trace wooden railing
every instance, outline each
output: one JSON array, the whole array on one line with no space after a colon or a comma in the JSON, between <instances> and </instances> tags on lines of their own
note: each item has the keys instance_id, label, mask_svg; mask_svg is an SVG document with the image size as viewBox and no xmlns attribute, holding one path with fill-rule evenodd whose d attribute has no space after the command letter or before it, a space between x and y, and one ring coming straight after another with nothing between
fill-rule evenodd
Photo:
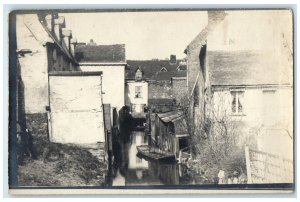
<instances>
[{"instance_id":1,"label":"wooden railing","mask_svg":"<svg viewBox=\"0 0 300 202\"><path fill-rule=\"evenodd\" d=\"M283 158L279 156L265 152L252 149L245 145L245 152L247 172L248 183L293 183L293 161L288 159Z\"/></svg>"}]
</instances>

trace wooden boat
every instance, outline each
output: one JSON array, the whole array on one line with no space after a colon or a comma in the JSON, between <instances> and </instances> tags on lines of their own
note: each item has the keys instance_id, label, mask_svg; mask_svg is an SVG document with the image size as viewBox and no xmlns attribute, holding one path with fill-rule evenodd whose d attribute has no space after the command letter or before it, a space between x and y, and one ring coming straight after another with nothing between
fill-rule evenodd
<instances>
[{"instance_id":1,"label":"wooden boat","mask_svg":"<svg viewBox=\"0 0 300 202\"><path fill-rule=\"evenodd\" d=\"M137 146L138 154L139 155L143 158L151 160L168 161L175 161L176 159L174 154L172 154L166 153L161 151L156 148L152 148L148 145L139 145L141 146Z\"/></svg>"}]
</instances>

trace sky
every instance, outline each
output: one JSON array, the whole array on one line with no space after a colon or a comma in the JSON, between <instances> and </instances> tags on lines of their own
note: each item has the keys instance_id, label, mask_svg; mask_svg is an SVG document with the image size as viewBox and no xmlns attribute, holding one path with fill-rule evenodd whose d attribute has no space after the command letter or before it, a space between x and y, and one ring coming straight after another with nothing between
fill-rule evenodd
<instances>
[{"instance_id":1,"label":"sky","mask_svg":"<svg viewBox=\"0 0 300 202\"><path fill-rule=\"evenodd\" d=\"M88 42L92 38L98 45L117 44L125 44L126 52L126 59L142 60L151 59L162 59L169 58L171 54L175 54L179 60L185 57L184 51L187 46L207 24L207 13L204 11L161 11L159 12L109 12L87 13L61 13L60 15L65 17L66 28L71 29L74 37L77 38L77 42Z\"/></svg>"}]
</instances>

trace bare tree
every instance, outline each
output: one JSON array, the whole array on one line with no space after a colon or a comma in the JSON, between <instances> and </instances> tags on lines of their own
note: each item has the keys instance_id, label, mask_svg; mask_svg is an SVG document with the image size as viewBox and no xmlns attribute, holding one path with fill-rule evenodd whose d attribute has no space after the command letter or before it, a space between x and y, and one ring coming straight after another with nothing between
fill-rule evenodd
<instances>
[{"instance_id":1,"label":"bare tree","mask_svg":"<svg viewBox=\"0 0 300 202\"><path fill-rule=\"evenodd\" d=\"M206 109L205 116L199 116L192 114L193 112L191 108L193 106L190 100L186 99L180 103L186 103L185 105L186 120L190 138L190 145L193 152L193 158L198 162L198 166L202 167L202 169L209 173L210 176L216 176L219 169L229 170L233 172L232 170L243 170L244 164L242 148L238 148L237 142L238 138L238 132L237 121L232 118L230 104L226 98L220 93L214 93L219 98L217 105L214 105L212 101L207 102L205 109Z\"/></svg>"}]
</instances>

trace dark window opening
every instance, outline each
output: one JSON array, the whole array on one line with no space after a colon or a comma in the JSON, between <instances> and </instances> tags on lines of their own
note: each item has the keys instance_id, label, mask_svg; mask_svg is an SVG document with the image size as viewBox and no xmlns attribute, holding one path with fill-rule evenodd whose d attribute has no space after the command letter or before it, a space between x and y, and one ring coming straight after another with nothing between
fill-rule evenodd
<instances>
[{"instance_id":1,"label":"dark window opening","mask_svg":"<svg viewBox=\"0 0 300 202\"><path fill-rule=\"evenodd\" d=\"M206 43L204 46L203 44L200 50L199 61L200 59L200 68L202 72L204 79L206 78L205 68L206 52Z\"/></svg>"},{"instance_id":2,"label":"dark window opening","mask_svg":"<svg viewBox=\"0 0 300 202\"><path fill-rule=\"evenodd\" d=\"M179 150L187 148L189 146L188 141L188 139L186 138L179 138Z\"/></svg>"}]
</instances>

